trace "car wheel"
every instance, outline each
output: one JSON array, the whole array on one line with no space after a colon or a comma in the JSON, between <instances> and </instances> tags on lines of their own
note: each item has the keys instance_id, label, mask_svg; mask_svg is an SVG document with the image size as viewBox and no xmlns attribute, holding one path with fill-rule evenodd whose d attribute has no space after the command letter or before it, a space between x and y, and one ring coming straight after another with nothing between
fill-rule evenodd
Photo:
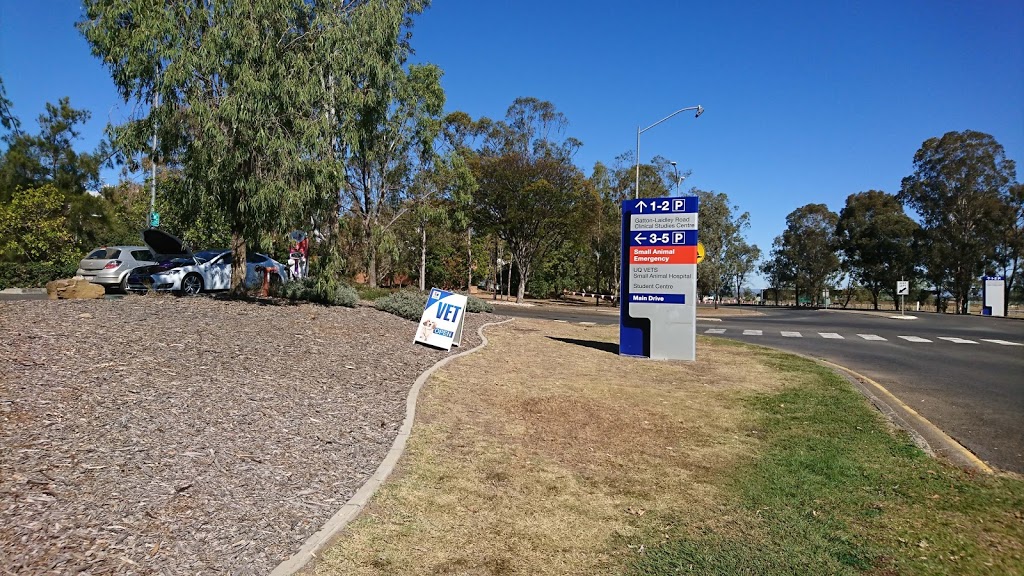
<instances>
[{"instance_id":1,"label":"car wheel","mask_svg":"<svg viewBox=\"0 0 1024 576\"><path fill-rule=\"evenodd\" d=\"M129 294L128 279L130 273L126 273L122 278L119 287L121 291L125 294Z\"/></svg>"},{"instance_id":2,"label":"car wheel","mask_svg":"<svg viewBox=\"0 0 1024 576\"><path fill-rule=\"evenodd\" d=\"M202 279L198 274L190 273L183 278L181 282L181 290L184 295L190 296L199 294L203 288L203 283Z\"/></svg>"}]
</instances>

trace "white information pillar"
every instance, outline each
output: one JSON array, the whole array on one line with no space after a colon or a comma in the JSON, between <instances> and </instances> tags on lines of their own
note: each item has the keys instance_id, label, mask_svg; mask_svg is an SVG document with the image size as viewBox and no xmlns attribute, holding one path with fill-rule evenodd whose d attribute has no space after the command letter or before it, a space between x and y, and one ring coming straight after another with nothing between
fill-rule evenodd
<instances>
[{"instance_id":1,"label":"white information pillar","mask_svg":"<svg viewBox=\"0 0 1024 576\"><path fill-rule=\"evenodd\" d=\"M695 360L696 316L697 216L698 197L629 200L623 202L622 287L620 314L620 354L661 359Z\"/></svg>"},{"instance_id":2,"label":"white information pillar","mask_svg":"<svg viewBox=\"0 0 1024 576\"><path fill-rule=\"evenodd\" d=\"M983 278L983 315L1000 316L1006 316L1005 289L1005 280L1003 276L987 276Z\"/></svg>"}]
</instances>

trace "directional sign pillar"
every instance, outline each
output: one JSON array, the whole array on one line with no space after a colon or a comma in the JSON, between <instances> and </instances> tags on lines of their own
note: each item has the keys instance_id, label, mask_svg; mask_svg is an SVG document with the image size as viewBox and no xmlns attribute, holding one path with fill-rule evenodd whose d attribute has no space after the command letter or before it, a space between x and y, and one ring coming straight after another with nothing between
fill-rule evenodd
<instances>
[{"instance_id":1,"label":"directional sign pillar","mask_svg":"<svg viewBox=\"0 0 1024 576\"><path fill-rule=\"evenodd\" d=\"M696 317L696 274L698 234L697 227L698 198L690 197L627 200L622 202L622 252L620 316L620 354L661 359L695 360Z\"/></svg>"}]
</instances>

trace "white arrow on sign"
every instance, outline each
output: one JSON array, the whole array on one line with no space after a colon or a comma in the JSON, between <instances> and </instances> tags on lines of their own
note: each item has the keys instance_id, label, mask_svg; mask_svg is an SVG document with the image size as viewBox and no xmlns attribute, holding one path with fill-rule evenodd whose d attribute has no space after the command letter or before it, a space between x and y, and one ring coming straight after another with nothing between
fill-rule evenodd
<instances>
[{"instance_id":1,"label":"white arrow on sign","mask_svg":"<svg viewBox=\"0 0 1024 576\"><path fill-rule=\"evenodd\" d=\"M901 296L909 295L909 281L897 281L897 295L903 295Z\"/></svg>"},{"instance_id":2,"label":"white arrow on sign","mask_svg":"<svg viewBox=\"0 0 1024 576\"><path fill-rule=\"evenodd\" d=\"M647 203L642 200L640 200L636 205L640 212L642 213L647 206Z\"/></svg>"},{"instance_id":3,"label":"white arrow on sign","mask_svg":"<svg viewBox=\"0 0 1024 576\"><path fill-rule=\"evenodd\" d=\"M634 238L636 242L641 243L645 240L646 240L646 236L645 236L641 234L637 234Z\"/></svg>"}]
</instances>

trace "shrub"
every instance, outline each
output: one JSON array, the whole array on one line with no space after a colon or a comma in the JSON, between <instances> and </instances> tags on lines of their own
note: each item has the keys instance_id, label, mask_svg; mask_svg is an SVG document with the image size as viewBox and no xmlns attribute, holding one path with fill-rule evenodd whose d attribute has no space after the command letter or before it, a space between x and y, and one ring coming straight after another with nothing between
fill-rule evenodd
<instances>
[{"instance_id":1,"label":"shrub","mask_svg":"<svg viewBox=\"0 0 1024 576\"><path fill-rule=\"evenodd\" d=\"M42 287L51 280L73 277L77 270L77 263L46 263L32 262L26 263L0 262L0 290L13 287L26 288Z\"/></svg>"},{"instance_id":2,"label":"shrub","mask_svg":"<svg viewBox=\"0 0 1024 576\"><path fill-rule=\"evenodd\" d=\"M467 312L476 313L493 313L493 305L475 296L468 296L467 305Z\"/></svg>"},{"instance_id":3,"label":"shrub","mask_svg":"<svg viewBox=\"0 0 1024 576\"><path fill-rule=\"evenodd\" d=\"M350 307L354 307L358 304L359 298L356 290L344 283L328 278L304 278L283 284L278 290L278 296L294 301L305 301L329 305L336 305Z\"/></svg>"},{"instance_id":4,"label":"shrub","mask_svg":"<svg viewBox=\"0 0 1024 576\"><path fill-rule=\"evenodd\" d=\"M427 299L427 293L411 290L402 290L376 300L375 304L378 309L391 313L400 317L414 321L419 320L425 307Z\"/></svg>"},{"instance_id":5,"label":"shrub","mask_svg":"<svg viewBox=\"0 0 1024 576\"><path fill-rule=\"evenodd\" d=\"M394 290L378 287L373 287L363 284L356 284L354 288L362 300L374 301L392 294Z\"/></svg>"}]
</instances>

